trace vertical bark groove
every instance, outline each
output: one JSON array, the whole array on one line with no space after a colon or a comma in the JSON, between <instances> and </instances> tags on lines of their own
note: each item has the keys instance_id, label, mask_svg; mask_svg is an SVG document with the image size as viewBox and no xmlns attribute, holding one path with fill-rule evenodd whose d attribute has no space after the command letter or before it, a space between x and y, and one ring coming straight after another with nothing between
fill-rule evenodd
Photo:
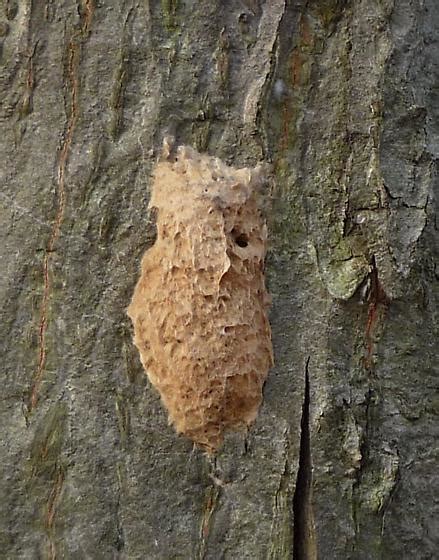
<instances>
[{"instance_id":1,"label":"vertical bark groove","mask_svg":"<svg viewBox=\"0 0 439 560\"><path fill-rule=\"evenodd\" d=\"M310 358L308 357L305 370L305 385L303 405L302 409L299 466L297 475L296 486L293 500L294 528L293 532L294 536L293 560L316 560L317 554L312 506L312 464L311 447L310 428L309 424L310 418L310 395L309 364Z\"/></svg>"}]
</instances>

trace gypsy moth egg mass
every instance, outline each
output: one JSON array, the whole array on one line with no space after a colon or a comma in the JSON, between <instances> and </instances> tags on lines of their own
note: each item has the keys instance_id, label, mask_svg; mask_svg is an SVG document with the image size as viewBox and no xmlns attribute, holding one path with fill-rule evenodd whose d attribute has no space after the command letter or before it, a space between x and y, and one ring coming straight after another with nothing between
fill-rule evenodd
<instances>
[{"instance_id":1,"label":"gypsy moth egg mass","mask_svg":"<svg viewBox=\"0 0 439 560\"><path fill-rule=\"evenodd\" d=\"M134 327L134 341L149 379L159 392L176 431L185 435L209 452L214 452L221 446L225 431L246 429L256 418L262 399L262 388L273 359L270 328L267 315L270 298L266 290L263 272L267 237L265 224L258 207L254 185L260 179L258 170L230 168L217 158L199 154L189 147L179 147L175 161L163 161L157 164L154 174L150 205L157 213L157 238L154 246L147 250L142 260L141 271L128 312Z\"/></svg>"}]
</instances>

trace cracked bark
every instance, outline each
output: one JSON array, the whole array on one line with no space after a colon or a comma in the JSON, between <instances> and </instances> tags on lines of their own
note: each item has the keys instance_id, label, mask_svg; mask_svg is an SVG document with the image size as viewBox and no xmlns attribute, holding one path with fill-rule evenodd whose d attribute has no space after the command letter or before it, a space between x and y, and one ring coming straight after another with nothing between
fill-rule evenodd
<instances>
[{"instance_id":1,"label":"cracked bark","mask_svg":"<svg viewBox=\"0 0 439 560\"><path fill-rule=\"evenodd\" d=\"M302 409L299 462L293 502L294 535L293 560L312 560L317 558L317 552L315 538L314 518L312 508L312 460L309 418L310 409L309 364L310 358L308 358L306 364L304 397Z\"/></svg>"},{"instance_id":2,"label":"cracked bark","mask_svg":"<svg viewBox=\"0 0 439 560\"><path fill-rule=\"evenodd\" d=\"M433 558L438 548L437 399L438 280L437 173L438 147L439 7L435 1L347 0L150 2L70 0L63 3L7 0L0 5L1 186L0 195L2 272L0 276L2 347L0 550L8 558L206 558L322 558L326 559ZM205 151L239 167L270 160L274 178L264 204L270 228L270 253L265 267L273 300L271 315L276 364L265 385L263 409L249 434L230 434L214 465L169 427L157 396L142 371L125 312L138 276L140 257L154 238L154 218L147 210L151 172L164 134L171 128L178 142ZM309 386L301 372L308 358Z\"/></svg>"}]
</instances>

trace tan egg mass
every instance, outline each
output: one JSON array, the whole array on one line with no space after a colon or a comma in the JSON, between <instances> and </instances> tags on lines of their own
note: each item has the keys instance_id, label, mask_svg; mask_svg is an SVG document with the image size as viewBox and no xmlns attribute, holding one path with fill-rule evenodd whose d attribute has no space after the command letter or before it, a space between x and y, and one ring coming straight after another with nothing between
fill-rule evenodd
<instances>
[{"instance_id":1,"label":"tan egg mass","mask_svg":"<svg viewBox=\"0 0 439 560\"><path fill-rule=\"evenodd\" d=\"M255 190L261 181L259 169L236 169L228 166L216 158L200 154L188 147L179 147L176 160L159 162L155 169L150 206L157 209L157 239L153 247L147 250L142 261L141 273L128 312L134 326L134 342L139 350L142 363L152 384L158 389L176 431L184 434L209 452L215 452L222 444L225 431L246 429L256 418L262 399L262 388L273 359L270 328L267 313L270 299L264 283L264 263L267 241L267 229L258 207Z\"/></svg>"}]
</instances>

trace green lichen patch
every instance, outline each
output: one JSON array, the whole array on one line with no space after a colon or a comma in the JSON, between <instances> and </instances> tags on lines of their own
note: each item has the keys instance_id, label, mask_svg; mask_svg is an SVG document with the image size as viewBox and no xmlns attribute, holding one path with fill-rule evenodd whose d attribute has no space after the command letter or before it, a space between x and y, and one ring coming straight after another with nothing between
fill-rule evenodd
<instances>
[{"instance_id":1,"label":"green lichen patch","mask_svg":"<svg viewBox=\"0 0 439 560\"><path fill-rule=\"evenodd\" d=\"M180 4L179 0L161 0L161 5L164 23L165 27L168 32L175 32L178 27L177 14Z\"/></svg>"},{"instance_id":2,"label":"green lichen patch","mask_svg":"<svg viewBox=\"0 0 439 560\"><path fill-rule=\"evenodd\" d=\"M319 270L324 284L330 294L334 297L338 299L346 300L352 297L367 275L370 271L369 264L364 256L351 256L344 260L334 260L332 255L328 254L325 258L319 258Z\"/></svg>"}]
</instances>

